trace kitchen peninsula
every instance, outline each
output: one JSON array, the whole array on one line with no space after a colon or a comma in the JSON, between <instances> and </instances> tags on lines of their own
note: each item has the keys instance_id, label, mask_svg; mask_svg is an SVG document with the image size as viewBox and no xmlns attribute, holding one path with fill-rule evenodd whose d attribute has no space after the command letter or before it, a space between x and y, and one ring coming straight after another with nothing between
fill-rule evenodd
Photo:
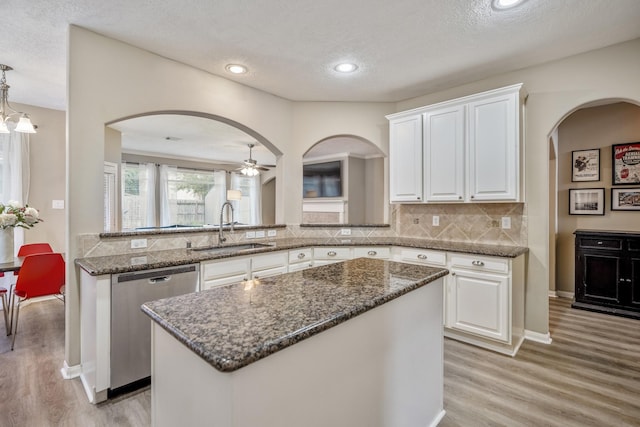
<instances>
[{"instance_id":1,"label":"kitchen peninsula","mask_svg":"<svg viewBox=\"0 0 640 427\"><path fill-rule=\"evenodd\" d=\"M152 382L152 421L154 426L197 425L206 419L208 424L219 426L393 426L436 425L443 415L443 345L442 322L443 278L448 270L376 259L359 258L273 277L231 285L143 304L143 311L153 319Z\"/></svg>"}]
</instances>

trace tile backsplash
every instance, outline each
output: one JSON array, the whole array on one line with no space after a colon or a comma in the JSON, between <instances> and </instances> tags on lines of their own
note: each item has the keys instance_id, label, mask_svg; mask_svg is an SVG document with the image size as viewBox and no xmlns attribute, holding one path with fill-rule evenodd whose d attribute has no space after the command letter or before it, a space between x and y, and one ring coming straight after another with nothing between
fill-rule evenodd
<instances>
[{"instance_id":1,"label":"tile backsplash","mask_svg":"<svg viewBox=\"0 0 640 427\"><path fill-rule=\"evenodd\" d=\"M396 220L395 229L399 236L450 241L471 242L519 246L527 246L526 211L524 203L466 203L464 204L412 204L394 205L390 208L396 213L390 216ZM510 221L510 229L502 229L502 217L508 217ZM439 226L433 226L433 216L439 216Z\"/></svg>"}]
</instances>

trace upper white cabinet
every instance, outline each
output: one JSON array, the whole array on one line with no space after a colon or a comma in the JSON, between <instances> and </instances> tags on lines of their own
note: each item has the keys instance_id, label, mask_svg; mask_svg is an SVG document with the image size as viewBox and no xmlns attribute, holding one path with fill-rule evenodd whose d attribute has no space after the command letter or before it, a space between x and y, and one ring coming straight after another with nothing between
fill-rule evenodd
<instances>
[{"instance_id":1,"label":"upper white cabinet","mask_svg":"<svg viewBox=\"0 0 640 427\"><path fill-rule=\"evenodd\" d=\"M390 162L389 166L390 176L390 201L395 202L417 202L422 201L423 193L422 184L422 118L420 114L398 117L390 121Z\"/></svg>"},{"instance_id":2,"label":"upper white cabinet","mask_svg":"<svg viewBox=\"0 0 640 427\"><path fill-rule=\"evenodd\" d=\"M506 87L387 116L390 121L390 201L395 202L472 202L495 201L522 201L521 190L521 135L520 131L522 84Z\"/></svg>"},{"instance_id":3,"label":"upper white cabinet","mask_svg":"<svg viewBox=\"0 0 640 427\"><path fill-rule=\"evenodd\" d=\"M519 200L520 170L519 97L519 90L513 89L488 93L467 104L468 148L469 192L469 198L474 201L496 200L515 201Z\"/></svg>"},{"instance_id":4,"label":"upper white cabinet","mask_svg":"<svg viewBox=\"0 0 640 427\"><path fill-rule=\"evenodd\" d=\"M463 201L465 194L465 130L465 110L464 105L455 105L448 107L431 109L424 113L424 149L423 162L424 168L423 175L424 179L425 199L429 202Z\"/></svg>"}]
</instances>

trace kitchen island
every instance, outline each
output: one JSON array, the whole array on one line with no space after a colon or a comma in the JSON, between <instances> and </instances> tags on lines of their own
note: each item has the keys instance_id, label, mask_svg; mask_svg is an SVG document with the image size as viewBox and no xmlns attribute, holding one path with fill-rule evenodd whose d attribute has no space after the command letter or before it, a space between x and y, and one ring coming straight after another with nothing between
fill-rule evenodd
<instances>
[{"instance_id":1,"label":"kitchen island","mask_svg":"<svg viewBox=\"0 0 640 427\"><path fill-rule=\"evenodd\" d=\"M253 426L423 426L436 425L443 416L443 379L442 278L448 270L375 259L359 258L256 281L250 281L144 304L142 310L152 318L152 422L154 426L203 425L244 427Z\"/></svg>"}]
</instances>

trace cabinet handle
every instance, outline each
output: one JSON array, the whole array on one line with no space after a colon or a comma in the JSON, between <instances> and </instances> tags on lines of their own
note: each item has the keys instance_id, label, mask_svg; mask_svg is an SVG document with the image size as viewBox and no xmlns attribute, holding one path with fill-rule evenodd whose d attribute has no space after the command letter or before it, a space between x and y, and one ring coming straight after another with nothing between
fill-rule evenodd
<instances>
[{"instance_id":1,"label":"cabinet handle","mask_svg":"<svg viewBox=\"0 0 640 427\"><path fill-rule=\"evenodd\" d=\"M477 266L483 266L485 265L484 262L476 260L474 261L472 261L472 265Z\"/></svg>"},{"instance_id":2,"label":"cabinet handle","mask_svg":"<svg viewBox=\"0 0 640 427\"><path fill-rule=\"evenodd\" d=\"M417 200L420 200L421 198L422 197L417 197Z\"/></svg>"},{"instance_id":3,"label":"cabinet handle","mask_svg":"<svg viewBox=\"0 0 640 427\"><path fill-rule=\"evenodd\" d=\"M418 259L425 260L427 259L427 256L423 254L418 254L417 257Z\"/></svg>"},{"instance_id":4,"label":"cabinet handle","mask_svg":"<svg viewBox=\"0 0 640 427\"><path fill-rule=\"evenodd\" d=\"M328 256L333 257L337 255L338 254L334 251L331 251L327 252L327 254Z\"/></svg>"},{"instance_id":5,"label":"cabinet handle","mask_svg":"<svg viewBox=\"0 0 640 427\"><path fill-rule=\"evenodd\" d=\"M462 200L462 196L459 196L458 199L461 200Z\"/></svg>"},{"instance_id":6,"label":"cabinet handle","mask_svg":"<svg viewBox=\"0 0 640 427\"><path fill-rule=\"evenodd\" d=\"M626 282L631 283L631 279L626 279Z\"/></svg>"},{"instance_id":7,"label":"cabinet handle","mask_svg":"<svg viewBox=\"0 0 640 427\"><path fill-rule=\"evenodd\" d=\"M620 278L619 281L620 282L622 283L626 281L625 280L624 278Z\"/></svg>"},{"instance_id":8,"label":"cabinet handle","mask_svg":"<svg viewBox=\"0 0 640 427\"><path fill-rule=\"evenodd\" d=\"M598 245L602 245L604 243L602 241L598 241L597 243Z\"/></svg>"},{"instance_id":9,"label":"cabinet handle","mask_svg":"<svg viewBox=\"0 0 640 427\"><path fill-rule=\"evenodd\" d=\"M471 195L470 198L472 199L476 196L473 195Z\"/></svg>"},{"instance_id":10,"label":"cabinet handle","mask_svg":"<svg viewBox=\"0 0 640 427\"><path fill-rule=\"evenodd\" d=\"M376 256L377 254L377 252L373 250L369 251L368 250L368 255L371 256Z\"/></svg>"},{"instance_id":11,"label":"cabinet handle","mask_svg":"<svg viewBox=\"0 0 640 427\"><path fill-rule=\"evenodd\" d=\"M305 258L306 254L305 256L305 253L299 253L297 256L298 259L302 259Z\"/></svg>"},{"instance_id":12,"label":"cabinet handle","mask_svg":"<svg viewBox=\"0 0 640 427\"><path fill-rule=\"evenodd\" d=\"M456 274L457 273L453 272L452 271L451 276L455 276Z\"/></svg>"}]
</instances>

